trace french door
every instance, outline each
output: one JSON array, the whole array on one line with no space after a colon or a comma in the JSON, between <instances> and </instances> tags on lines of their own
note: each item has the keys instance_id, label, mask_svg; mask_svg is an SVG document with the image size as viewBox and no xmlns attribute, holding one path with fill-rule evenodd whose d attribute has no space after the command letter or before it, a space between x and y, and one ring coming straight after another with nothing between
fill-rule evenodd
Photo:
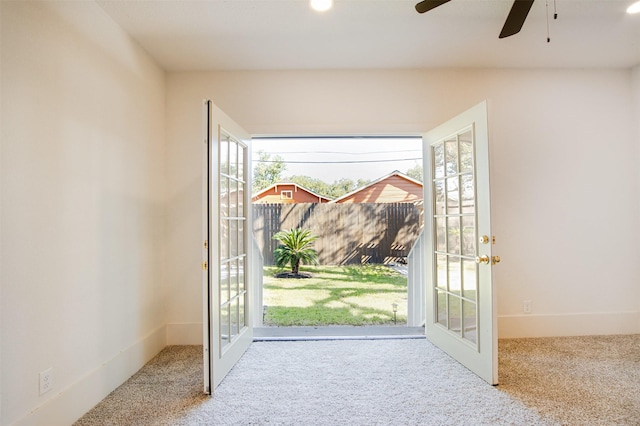
<instances>
[{"instance_id":1,"label":"french door","mask_svg":"<svg viewBox=\"0 0 640 426\"><path fill-rule=\"evenodd\" d=\"M424 135L423 141L425 180L425 215L429 215L425 223L431 237L427 239L427 270L432 271L427 287L427 307L426 330L427 338L490 384L498 384L496 295L492 278L492 268L500 259L492 254L493 237L491 232L490 211L489 165L487 116L487 105L483 102Z\"/></svg>"},{"instance_id":2,"label":"french door","mask_svg":"<svg viewBox=\"0 0 640 426\"><path fill-rule=\"evenodd\" d=\"M251 225L250 190L250 136L210 101L205 101L204 110L205 132L203 186L203 280L204 381L205 392L211 394L252 342L253 332L251 318L251 256L249 248Z\"/></svg>"}]
</instances>

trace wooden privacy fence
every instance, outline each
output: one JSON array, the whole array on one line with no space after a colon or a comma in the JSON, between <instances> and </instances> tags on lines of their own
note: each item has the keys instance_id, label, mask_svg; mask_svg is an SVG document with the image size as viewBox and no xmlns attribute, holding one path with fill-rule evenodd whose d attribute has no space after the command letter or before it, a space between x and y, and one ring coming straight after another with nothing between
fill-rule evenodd
<instances>
[{"instance_id":1,"label":"wooden privacy fence","mask_svg":"<svg viewBox=\"0 0 640 426\"><path fill-rule=\"evenodd\" d=\"M387 203L305 204L253 204L253 218L255 239L263 254L265 265L274 265L273 252L279 243L271 237L277 232L294 228L310 229L313 235L320 237L314 243L321 265L338 265L368 263L377 263L384 264L404 261L420 232L422 225L422 210L411 203Z\"/></svg>"}]
</instances>

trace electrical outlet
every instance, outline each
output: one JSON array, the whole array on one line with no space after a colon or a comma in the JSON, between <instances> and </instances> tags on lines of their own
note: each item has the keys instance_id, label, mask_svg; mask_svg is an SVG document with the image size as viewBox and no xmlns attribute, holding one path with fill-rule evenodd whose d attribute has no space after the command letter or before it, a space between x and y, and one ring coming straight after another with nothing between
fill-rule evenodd
<instances>
[{"instance_id":1,"label":"electrical outlet","mask_svg":"<svg viewBox=\"0 0 640 426\"><path fill-rule=\"evenodd\" d=\"M51 390L53 386L52 368L48 368L47 370L40 372L39 377L40 391L40 395L44 394Z\"/></svg>"},{"instance_id":2,"label":"electrical outlet","mask_svg":"<svg viewBox=\"0 0 640 426\"><path fill-rule=\"evenodd\" d=\"M529 314L533 311L532 310L531 300L524 300L523 305L523 311L525 314Z\"/></svg>"}]
</instances>

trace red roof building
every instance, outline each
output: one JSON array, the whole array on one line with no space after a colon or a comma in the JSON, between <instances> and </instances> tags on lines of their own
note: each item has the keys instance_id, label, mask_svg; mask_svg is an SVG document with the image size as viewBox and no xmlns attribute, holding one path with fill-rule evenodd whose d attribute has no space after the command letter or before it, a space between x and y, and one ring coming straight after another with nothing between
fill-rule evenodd
<instances>
[{"instance_id":1,"label":"red roof building","mask_svg":"<svg viewBox=\"0 0 640 426\"><path fill-rule=\"evenodd\" d=\"M415 203L423 200L423 184L416 180L398 171L394 171L388 175L382 177L363 187L359 188L332 201L332 203Z\"/></svg>"},{"instance_id":2,"label":"red roof building","mask_svg":"<svg viewBox=\"0 0 640 426\"><path fill-rule=\"evenodd\" d=\"M304 203L327 203L331 201L331 199L317 194L295 183L276 183L266 188L252 196L252 203L259 204L281 204Z\"/></svg>"}]
</instances>

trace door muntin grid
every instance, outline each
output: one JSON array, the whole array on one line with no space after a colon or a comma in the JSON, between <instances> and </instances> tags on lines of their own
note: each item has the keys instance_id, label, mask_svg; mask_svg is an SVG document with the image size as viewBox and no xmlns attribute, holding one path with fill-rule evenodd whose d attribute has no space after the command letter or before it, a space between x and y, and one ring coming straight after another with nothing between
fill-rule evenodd
<instances>
[{"instance_id":1,"label":"door muntin grid","mask_svg":"<svg viewBox=\"0 0 640 426\"><path fill-rule=\"evenodd\" d=\"M219 205L220 210L219 219L219 315L218 322L220 330L219 337L219 343L221 354L227 349L247 326L247 318L246 263L247 256L245 243L247 214L245 203L246 185L246 145L232 137L221 129L219 141L219 192L220 196Z\"/></svg>"},{"instance_id":2,"label":"door muntin grid","mask_svg":"<svg viewBox=\"0 0 640 426\"><path fill-rule=\"evenodd\" d=\"M478 240L477 227L474 130L472 125L431 146L432 170L432 192L434 211L433 219L434 257L433 286L435 323L478 349L478 278L479 270L475 260Z\"/></svg>"}]
</instances>

